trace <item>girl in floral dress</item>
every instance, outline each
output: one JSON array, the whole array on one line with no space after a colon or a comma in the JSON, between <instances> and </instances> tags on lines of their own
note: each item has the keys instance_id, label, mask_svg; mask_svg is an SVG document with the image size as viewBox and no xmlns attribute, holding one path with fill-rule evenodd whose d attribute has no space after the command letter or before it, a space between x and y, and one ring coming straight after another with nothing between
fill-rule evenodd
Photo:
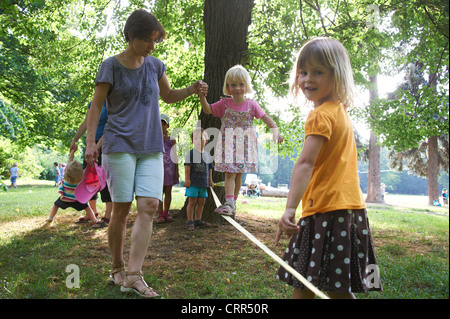
<instances>
[{"instance_id":1,"label":"girl in floral dress","mask_svg":"<svg viewBox=\"0 0 450 319\"><path fill-rule=\"evenodd\" d=\"M240 65L236 65L226 72L223 91L225 95L232 96L224 98L217 102L210 105L207 101L205 96L200 93L200 99L202 106L204 112L221 118L222 123L218 139L215 150L215 170L221 172L225 172L225 202L214 211L224 215L234 216L236 212L236 200L238 196L241 185L241 178L243 173L256 173L258 168L257 161L257 144L256 133L253 126L253 122L254 118L261 119L273 131L273 138L275 142L281 143L283 139L275 123L261 108L256 101L248 99L245 95L253 92L250 76L247 71Z\"/></svg>"}]
</instances>

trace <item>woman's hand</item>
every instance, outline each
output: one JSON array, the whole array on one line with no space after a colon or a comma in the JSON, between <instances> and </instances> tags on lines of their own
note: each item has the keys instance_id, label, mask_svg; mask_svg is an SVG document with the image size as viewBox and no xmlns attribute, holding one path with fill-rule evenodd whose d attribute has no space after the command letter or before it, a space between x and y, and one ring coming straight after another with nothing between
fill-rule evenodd
<instances>
[{"instance_id":1,"label":"woman's hand","mask_svg":"<svg viewBox=\"0 0 450 319\"><path fill-rule=\"evenodd\" d=\"M206 96L208 91L208 89L209 87L207 83L200 80L197 80L191 87L192 89L195 94L200 95Z\"/></svg>"},{"instance_id":2,"label":"woman's hand","mask_svg":"<svg viewBox=\"0 0 450 319\"><path fill-rule=\"evenodd\" d=\"M85 160L88 165L94 166L94 162L96 162L99 155L98 149L96 144L94 143L87 143L85 153Z\"/></svg>"}]
</instances>

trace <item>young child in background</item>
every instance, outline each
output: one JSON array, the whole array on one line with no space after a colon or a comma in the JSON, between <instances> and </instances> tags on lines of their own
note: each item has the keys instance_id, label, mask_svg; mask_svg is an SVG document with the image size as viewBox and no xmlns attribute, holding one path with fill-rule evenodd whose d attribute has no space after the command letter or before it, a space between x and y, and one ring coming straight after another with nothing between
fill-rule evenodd
<instances>
[{"instance_id":1,"label":"young child in background","mask_svg":"<svg viewBox=\"0 0 450 319\"><path fill-rule=\"evenodd\" d=\"M204 147L207 141L206 132L202 129L198 128L193 131L191 137L194 148L186 155L185 162L185 183L186 191L185 195L189 198L187 208L187 221L185 227L188 230L193 230L197 227L205 226L206 222L202 221L202 214L204 205L207 197L208 197L207 188L214 185L212 178L212 172L213 166L212 159L209 153L204 151Z\"/></svg>"},{"instance_id":2,"label":"young child in background","mask_svg":"<svg viewBox=\"0 0 450 319\"><path fill-rule=\"evenodd\" d=\"M223 90L225 95L231 96L231 98L224 98L217 102L209 105L204 95L199 95L202 107L204 113L213 115L221 118L222 123L218 139L215 150L215 170L221 172L225 172L225 193L226 201L214 211L224 215L234 216L236 212L236 201L240 191L242 174L245 173L257 173L257 139L253 124L254 118L261 119L268 127L272 129L274 142L280 143L284 140L279 133L275 123L261 108L256 101L248 99L245 95L253 93L250 76L246 69L239 65L236 65L226 72Z\"/></svg>"},{"instance_id":3,"label":"young child in background","mask_svg":"<svg viewBox=\"0 0 450 319\"><path fill-rule=\"evenodd\" d=\"M170 123L170 118L165 114L161 114L161 124L163 133L164 149L163 159L164 161L164 172L163 195L164 197L163 202L160 202L158 212L158 217L157 222L159 223L170 222L174 220L169 213L172 197L172 189L173 185L177 185L179 182L179 177L178 160L176 148L176 140L169 135L168 130Z\"/></svg>"},{"instance_id":4,"label":"young child in background","mask_svg":"<svg viewBox=\"0 0 450 319\"><path fill-rule=\"evenodd\" d=\"M61 195L55 202L51 209L49 216L46 221L49 225L52 223L55 216L60 208L64 210L69 207L73 208L79 211L85 210L85 217L81 217L77 222L83 220L91 220L95 225L98 221L89 205L78 202L75 197L74 193L77 186L81 181L83 177L83 171L81 163L73 160L75 151L73 149L70 153L68 162L65 171L65 178L62 182L59 191Z\"/></svg>"},{"instance_id":5,"label":"young child in background","mask_svg":"<svg viewBox=\"0 0 450 319\"><path fill-rule=\"evenodd\" d=\"M442 194L443 204L444 206L448 206L448 193L446 188L443 188L442 190Z\"/></svg>"},{"instance_id":6,"label":"young child in background","mask_svg":"<svg viewBox=\"0 0 450 319\"><path fill-rule=\"evenodd\" d=\"M61 180L61 176L58 162L54 162L54 175L55 175L54 179L55 183L54 187L58 186L60 184Z\"/></svg>"},{"instance_id":7,"label":"young child in background","mask_svg":"<svg viewBox=\"0 0 450 319\"><path fill-rule=\"evenodd\" d=\"M60 183L61 183L63 179L64 181L64 174L66 166L66 164L64 163L59 163L60 177Z\"/></svg>"},{"instance_id":8,"label":"young child in background","mask_svg":"<svg viewBox=\"0 0 450 319\"><path fill-rule=\"evenodd\" d=\"M294 70L291 91L295 98L299 97L301 91L313 107L307 118L305 125L305 139L300 157L294 167L285 211L279 222L279 228L275 240L278 244L282 232L292 236L282 259L321 290L328 291L330 298L354 298L353 293L366 292L370 290L382 290L378 275L373 243L363 196L360 188L357 165L357 153L351 120L347 112L353 105L354 84L350 60L344 47L339 41L328 38L316 38L307 42L300 51ZM281 266L277 277L295 288L293 298L313 298L314 294ZM301 200L302 211L300 220L295 224L295 212Z\"/></svg>"},{"instance_id":9,"label":"young child in background","mask_svg":"<svg viewBox=\"0 0 450 319\"><path fill-rule=\"evenodd\" d=\"M10 179L11 183L10 188L14 186L14 188L18 188L17 187L16 181L19 175L19 171L18 164L17 162L14 162L13 165L10 170Z\"/></svg>"}]
</instances>

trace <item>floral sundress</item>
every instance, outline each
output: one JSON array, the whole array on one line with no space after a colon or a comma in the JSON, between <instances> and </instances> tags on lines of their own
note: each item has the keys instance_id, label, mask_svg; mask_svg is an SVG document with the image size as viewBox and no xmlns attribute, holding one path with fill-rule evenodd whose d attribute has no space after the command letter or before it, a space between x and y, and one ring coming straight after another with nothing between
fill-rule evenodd
<instances>
[{"instance_id":1,"label":"floral sundress","mask_svg":"<svg viewBox=\"0 0 450 319\"><path fill-rule=\"evenodd\" d=\"M258 168L257 161L257 138L255 130L253 126L253 116L251 112L251 100L247 100L248 107L247 111L236 111L228 108L225 99L225 112L222 119L222 123L216 147L215 158L215 170L220 172L237 173L256 173Z\"/></svg>"}]
</instances>

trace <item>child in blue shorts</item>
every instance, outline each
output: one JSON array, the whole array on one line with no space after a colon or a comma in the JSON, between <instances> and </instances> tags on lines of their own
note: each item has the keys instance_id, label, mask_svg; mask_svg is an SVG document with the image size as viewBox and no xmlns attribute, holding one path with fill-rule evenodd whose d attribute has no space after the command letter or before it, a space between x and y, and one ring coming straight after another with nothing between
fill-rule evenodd
<instances>
[{"instance_id":1,"label":"child in blue shorts","mask_svg":"<svg viewBox=\"0 0 450 319\"><path fill-rule=\"evenodd\" d=\"M205 224L207 223L201 220L204 204L208 196L207 189L210 186L214 186L212 179L213 160L209 153L204 151L204 147L207 141L207 136L203 129L197 127L190 136L193 143L194 147L186 156L185 161L185 183L186 191L185 195L189 198L187 208L187 221L185 227L188 230L194 230L194 228L207 225Z\"/></svg>"}]
</instances>

